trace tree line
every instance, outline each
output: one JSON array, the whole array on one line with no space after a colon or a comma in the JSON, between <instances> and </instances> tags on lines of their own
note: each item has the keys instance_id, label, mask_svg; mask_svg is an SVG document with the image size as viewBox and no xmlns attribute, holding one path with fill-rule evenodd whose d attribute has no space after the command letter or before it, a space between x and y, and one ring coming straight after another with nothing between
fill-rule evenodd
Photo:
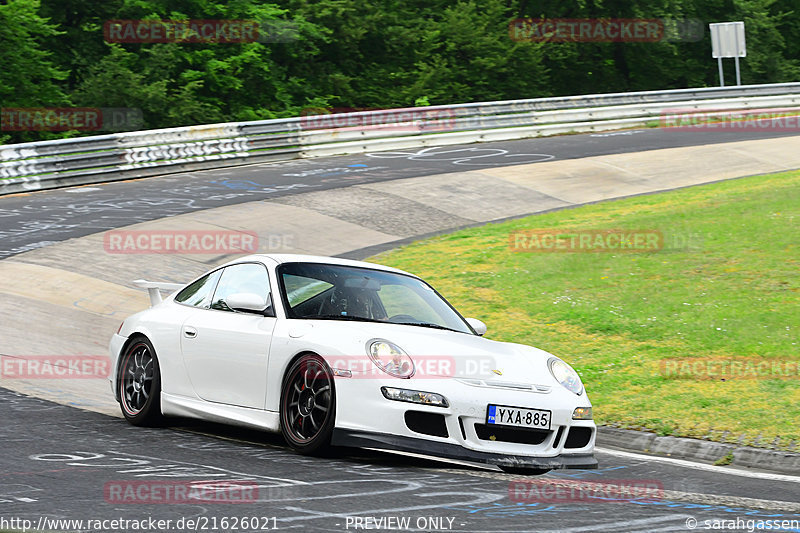
<instances>
[{"instance_id":1,"label":"tree line","mask_svg":"<svg viewBox=\"0 0 800 533\"><path fill-rule=\"evenodd\" d=\"M330 108L371 109L596 93L711 86L719 85L716 61L712 60L708 23L741 20L746 23L748 56L741 61L743 84L796 81L800 78L800 14L796 0L478 0L234 0L225 2L213 0L0 0L0 107L8 109L52 107L129 108L141 110L142 129L298 116L308 109ZM693 22L701 32L692 38L669 38L648 42L553 42L513 39L508 24L518 18L547 19L656 19ZM137 42L132 28L115 26L109 39L109 21L256 21L261 29L258 39ZM0 143L10 143L95 133L82 131L0 131ZM728 84L733 82L732 61L727 61Z\"/></svg>"}]
</instances>

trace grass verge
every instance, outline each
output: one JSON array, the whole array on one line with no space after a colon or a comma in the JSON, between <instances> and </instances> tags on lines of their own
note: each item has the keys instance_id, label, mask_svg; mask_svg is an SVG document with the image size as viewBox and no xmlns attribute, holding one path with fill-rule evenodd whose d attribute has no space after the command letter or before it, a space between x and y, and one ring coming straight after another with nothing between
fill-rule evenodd
<instances>
[{"instance_id":1,"label":"grass verge","mask_svg":"<svg viewBox=\"0 0 800 533\"><path fill-rule=\"evenodd\" d=\"M749 445L793 449L800 438L800 334L800 171L740 179L569 209L461 231L422 241L374 257L370 260L414 272L429 281L465 315L481 318L488 324L490 338L533 345L560 356L577 368L593 401L597 423L653 431L663 435L698 437ZM656 252L528 253L512 250L510 236L514 231L539 230L654 230L663 235L663 247ZM732 373L736 361L743 365Z\"/></svg>"}]
</instances>

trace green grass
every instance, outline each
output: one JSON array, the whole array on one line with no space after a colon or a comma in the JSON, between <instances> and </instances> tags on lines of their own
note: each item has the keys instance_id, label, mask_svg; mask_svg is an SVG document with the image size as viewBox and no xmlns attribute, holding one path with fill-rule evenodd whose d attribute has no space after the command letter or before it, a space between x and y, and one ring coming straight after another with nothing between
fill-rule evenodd
<instances>
[{"instance_id":1,"label":"green grass","mask_svg":"<svg viewBox=\"0 0 800 533\"><path fill-rule=\"evenodd\" d=\"M800 171L741 179L570 209L466 230L420 242L375 257L371 260L417 273L437 287L463 314L483 319L488 325L490 338L534 345L564 358L578 369L594 404L597 423L655 431L660 434L700 437L747 444L785 448L800 437L800 378L725 379L673 378L663 374L660 364L676 358L800 360ZM509 244L510 231L547 228L660 230L664 236L664 248L654 253L528 253L511 251Z\"/></svg>"},{"instance_id":2,"label":"green grass","mask_svg":"<svg viewBox=\"0 0 800 533\"><path fill-rule=\"evenodd\" d=\"M725 466L729 465L733 462L734 456L732 452L730 452L714 462L714 466Z\"/></svg>"}]
</instances>

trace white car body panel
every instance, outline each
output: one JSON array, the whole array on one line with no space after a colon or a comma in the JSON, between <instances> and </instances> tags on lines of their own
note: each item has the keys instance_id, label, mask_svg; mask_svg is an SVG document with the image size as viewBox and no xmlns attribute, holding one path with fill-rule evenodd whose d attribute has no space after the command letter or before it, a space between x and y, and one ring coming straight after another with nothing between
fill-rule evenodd
<instances>
[{"instance_id":1,"label":"white car body panel","mask_svg":"<svg viewBox=\"0 0 800 533\"><path fill-rule=\"evenodd\" d=\"M180 344L185 367L196 395L206 401L244 407L263 409L267 387L267 362L273 332L277 319L249 314L192 308L181 328Z\"/></svg>"}]
</instances>

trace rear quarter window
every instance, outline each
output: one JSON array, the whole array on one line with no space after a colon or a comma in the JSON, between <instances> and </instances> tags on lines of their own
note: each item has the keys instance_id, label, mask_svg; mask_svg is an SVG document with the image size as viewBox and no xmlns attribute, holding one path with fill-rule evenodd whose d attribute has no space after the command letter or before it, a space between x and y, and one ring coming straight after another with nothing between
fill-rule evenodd
<instances>
[{"instance_id":1,"label":"rear quarter window","mask_svg":"<svg viewBox=\"0 0 800 533\"><path fill-rule=\"evenodd\" d=\"M186 305L203 308L209 308L214 290L221 274L221 269L211 273L195 281L180 291L175 297L175 301Z\"/></svg>"}]
</instances>

